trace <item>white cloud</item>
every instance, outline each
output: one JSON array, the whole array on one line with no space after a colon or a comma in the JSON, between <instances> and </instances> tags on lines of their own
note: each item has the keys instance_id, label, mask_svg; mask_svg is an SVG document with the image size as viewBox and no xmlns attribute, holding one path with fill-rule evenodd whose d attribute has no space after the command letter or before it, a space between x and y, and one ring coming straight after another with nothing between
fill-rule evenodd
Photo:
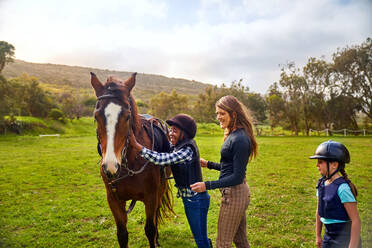
<instances>
[{"instance_id":1,"label":"white cloud","mask_svg":"<svg viewBox=\"0 0 372 248\"><path fill-rule=\"evenodd\" d=\"M265 0L261 1L249 0L238 1L206 0L192 3L187 20L171 18L177 17L177 11L183 11L182 6L177 7L175 2L142 0L132 1L109 0L104 2L98 1L81 1L67 0L62 4L58 1L42 1L11 0L0 2L0 38L15 45L17 58L35 62L45 62L86 66L160 74L167 76L180 77L211 83L226 83L243 78L252 91L264 93L270 84L279 80L279 64L284 64L288 61L295 61L298 66L304 65L309 57L330 56L339 47L362 43L371 33L371 5L369 1L328 0L299 1L287 0Z\"/></svg>"}]
</instances>

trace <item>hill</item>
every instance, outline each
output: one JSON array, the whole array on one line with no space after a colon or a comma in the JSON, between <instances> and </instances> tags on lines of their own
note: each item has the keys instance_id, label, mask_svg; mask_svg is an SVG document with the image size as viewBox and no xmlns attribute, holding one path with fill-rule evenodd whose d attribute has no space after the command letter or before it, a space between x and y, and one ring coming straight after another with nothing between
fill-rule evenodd
<instances>
[{"instance_id":1,"label":"hill","mask_svg":"<svg viewBox=\"0 0 372 248\"><path fill-rule=\"evenodd\" d=\"M7 78L17 77L25 73L31 76L37 77L44 87L45 87L52 91L59 91L63 89L77 90L94 94L90 83L90 72L94 72L102 82L105 82L108 76L114 76L126 80L133 72L109 70L85 67L61 65L45 63L32 63L20 60L15 60L15 62L6 65L2 73ZM134 90L135 97L145 100L162 91L170 93L174 88L180 94L195 96L203 92L208 85L200 82L176 78L170 78L159 75L147 74L138 72L136 80L136 86Z\"/></svg>"}]
</instances>

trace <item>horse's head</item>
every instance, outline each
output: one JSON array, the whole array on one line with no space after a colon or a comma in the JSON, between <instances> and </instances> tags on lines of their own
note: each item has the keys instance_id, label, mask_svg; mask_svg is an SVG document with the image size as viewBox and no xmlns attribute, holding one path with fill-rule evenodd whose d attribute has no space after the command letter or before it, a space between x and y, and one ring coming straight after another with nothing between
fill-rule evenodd
<instances>
[{"instance_id":1,"label":"horse's head","mask_svg":"<svg viewBox=\"0 0 372 248\"><path fill-rule=\"evenodd\" d=\"M116 78L110 77L108 78L106 83L102 84L94 73L91 73L91 83L95 91L97 98L96 107L94 111L94 117L97 123L97 136L101 145L102 158L101 163L102 170L108 178L114 178L118 176L120 172L120 167L122 159L126 159L125 156L127 150L129 135L132 130L133 120L133 112L132 103L133 99L131 95L131 91L135 84L136 72L130 78L123 82Z\"/></svg>"}]
</instances>

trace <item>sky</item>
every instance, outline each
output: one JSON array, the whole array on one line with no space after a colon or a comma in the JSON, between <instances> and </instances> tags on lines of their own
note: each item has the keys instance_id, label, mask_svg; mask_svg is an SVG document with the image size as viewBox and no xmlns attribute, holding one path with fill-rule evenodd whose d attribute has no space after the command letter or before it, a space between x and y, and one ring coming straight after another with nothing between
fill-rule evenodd
<instances>
[{"instance_id":1,"label":"sky","mask_svg":"<svg viewBox=\"0 0 372 248\"><path fill-rule=\"evenodd\" d=\"M280 79L280 66L293 61L298 68L302 68L310 57L323 58L330 62L337 49L360 44L372 35L372 0L134 0L0 0L0 39L12 44L15 48L15 58L31 62L61 64L160 75L198 81L216 85L227 84L242 79L244 85L249 87L250 91L265 94L269 86Z\"/></svg>"}]
</instances>

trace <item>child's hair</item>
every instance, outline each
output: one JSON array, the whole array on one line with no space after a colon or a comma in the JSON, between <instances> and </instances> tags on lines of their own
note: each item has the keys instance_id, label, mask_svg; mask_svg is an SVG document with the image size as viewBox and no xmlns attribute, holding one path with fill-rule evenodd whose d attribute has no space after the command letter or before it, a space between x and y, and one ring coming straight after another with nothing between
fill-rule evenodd
<instances>
[{"instance_id":1,"label":"child's hair","mask_svg":"<svg viewBox=\"0 0 372 248\"><path fill-rule=\"evenodd\" d=\"M177 145L182 143L190 139L189 134L185 131L182 129L181 130L183 133L183 135L181 139L179 141L178 139Z\"/></svg>"},{"instance_id":2,"label":"child's hair","mask_svg":"<svg viewBox=\"0 0 372 248\"><path fill-rule=\"evenodd\" d=\"M348 177L348 176L344 168L345 167L344 165L342 166L339 165L339 170L342 175L349 185L354 196L356 198L358 194L358 192L355 185L354 185Z\"/></svg>"}]
</instances>

